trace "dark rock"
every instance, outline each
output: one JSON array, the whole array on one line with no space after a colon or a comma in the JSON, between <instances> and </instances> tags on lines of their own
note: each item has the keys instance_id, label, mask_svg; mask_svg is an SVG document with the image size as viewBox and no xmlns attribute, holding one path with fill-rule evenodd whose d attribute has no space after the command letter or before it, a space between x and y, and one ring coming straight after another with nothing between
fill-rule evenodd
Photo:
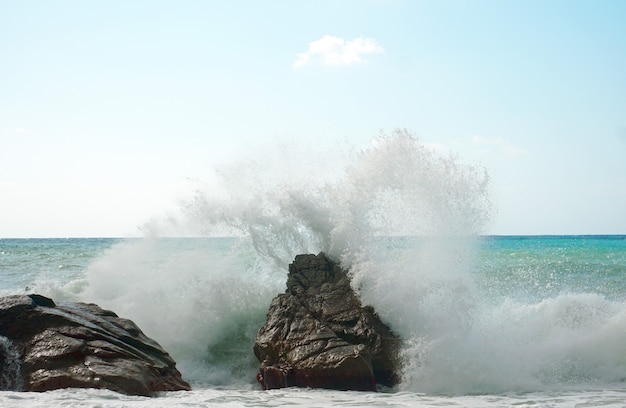
<instances>
[{"instance_id":1,"label":"dark rock","mask_svg":"<svg viewBox=\"0 0 626 408\"><path fill-rule=\"evenodd\" d=\"M190 390L190 386L182 379L180 372L176 369L174 360L153 340L145 336L132 321L118 317L115 313L102 309L95 304L75 303L58 303L40 295L16 295L0 298L0 389L24 391L45 391L63 388L94 388L107 389L126 394L151 396L160 391Z\"/></svg>"},{"instance_id":2,"label":"dark rock","mask_svg":"<svg viewBox=\"0 0 626 408\"><path fill-rule=\"evenodd\" d=\"M259 330L254 347L254 352L261 365L257 378L264 389L269 389L293 386L345 390L376 390L377 384L392 386L399 382L400 365L398 355L400 340L380 319L371 307L364 307L350 285L349 277L344 270L321 254L317 255L298 255L289 267L286 293L280 294L273 299L268 312L266 324Z\"/></svg>"}]
</instances>

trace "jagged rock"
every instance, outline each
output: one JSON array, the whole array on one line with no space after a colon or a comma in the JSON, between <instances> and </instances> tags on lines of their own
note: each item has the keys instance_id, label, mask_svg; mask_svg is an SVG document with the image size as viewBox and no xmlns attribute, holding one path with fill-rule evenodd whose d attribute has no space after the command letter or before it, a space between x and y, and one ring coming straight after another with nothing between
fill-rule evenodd
<instances>
[{"instance_id":1,"label":"jagged rock","mask_svg":"<svg viewBox=\"0 0 626 408\"><path fill-rule=\"evenodd\" d=\"M6 390L29 391L45 391L63 388L94 388L107 389L126 394L151 396L160 391L190 390L190 386L182 378L180 372L176 369L174 360L153 340L145 336L132 321L118 317L115 313L102 309L95 304L75 303L63 303L55 304L53 300L40 295L15 295L0 298L0 388Z\"/></svg>"},{"instance_id":2,"label":"jagged rock","mask_svg":"<svg viewBox=\"0 0 626 408\"><path fill-rule=\"evenodd\" d=\"M378 384L393 387L399 380L400 366L398 356L400 340L380 319L371 307L362 307L360 300L352 289L348 274L322 253L318 255L298 255L290 266L286 292L274 298L268 311L266 324L259 330L254 347L254 353L261 364L257 379L265 390L292 386L346 390L376 390Z\"/></svg>"}]
</instances>

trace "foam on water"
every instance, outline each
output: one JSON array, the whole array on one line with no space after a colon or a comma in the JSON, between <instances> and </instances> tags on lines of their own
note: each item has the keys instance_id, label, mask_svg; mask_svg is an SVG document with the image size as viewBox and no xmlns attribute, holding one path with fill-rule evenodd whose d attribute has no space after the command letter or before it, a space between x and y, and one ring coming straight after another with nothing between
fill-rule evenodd
<instances>
[{"instance_id":1,"label":"foam on water","mask_svg":"<svg viewBox=\"0 0 626 408\"><path fill-rule=\"evenodd\" d=\"M0 392L0 405L5 408L24 407L46 407L116 408L139 407L149 408L178 406L191 407L274 407L284 406L295 407L425 407L447 407L456 406L469 408L480 407L540 407L569 408L575 406L618 408L623 406L626 394L622 389L587 390L583 392L570 392L566 391L534 393L509 393L505 395L478 395L446 396L428 395L410 392L382 393L371 393L288 388L268 391L205 389L188 392L165 393L159 398L128 396L104 390L84 389L74 389L37 393Z\"/></svg>"}]
</instances>

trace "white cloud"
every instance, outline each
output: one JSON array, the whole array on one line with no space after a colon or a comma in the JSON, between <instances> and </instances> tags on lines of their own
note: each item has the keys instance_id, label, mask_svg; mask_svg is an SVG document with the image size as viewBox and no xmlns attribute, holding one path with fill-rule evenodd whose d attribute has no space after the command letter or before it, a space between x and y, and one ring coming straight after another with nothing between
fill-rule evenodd
<instances>
[{"instance_id":1,"label":"white cloud","mask_svg":"<svg viewBox=\"0 0 626 408\"><path fill-rule=\"evenodd\" d=\"M338 37L327 35L320 39L310 43L307 51L304 53L297 54L297 59L292 66L295 68L301 68L313 62L317 62L327 66L334 66L364 63L367 61L361 56L368 54L381 53L385 51L375 40L361 37L348 41Z\"/></svg>"}]
</instances>

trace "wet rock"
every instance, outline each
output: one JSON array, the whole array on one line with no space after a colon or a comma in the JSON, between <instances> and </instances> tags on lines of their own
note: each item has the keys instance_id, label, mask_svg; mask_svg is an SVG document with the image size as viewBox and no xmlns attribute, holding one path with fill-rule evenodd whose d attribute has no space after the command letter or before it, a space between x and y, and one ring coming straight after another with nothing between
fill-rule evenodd
<instances>
[{"instance_id":1,"label":"wet rock","mask_svg":"<svg viewBox=\"0 0 626 408\"><path fill-rule=\"evenodd\" d=\"M118 317L115 313L102 309L95 304L77 303L56 303L51 299L35 294L29 295L17 295L0 298L0 380L0 387L6 390L29 391L45 391L63 388L94 388L107 389L126 394L151 396L160 391L190 390L190 386L184 381L173 360L155 341L145 336L132 321Z\"/></svg>"},{"instance_id":2,"label":"wet rock","mask_svg":"<svg viewBox=\"0 0 626 408\"><path fill-rule=\"evenodd\" d=\"M259 330L254 347L255 355L261 364L257 379L265 390L292 386L346 390L377 390L377 385L394 386L399 380L400 366L398 356L400 340L380 319L371 307L363 307L360 300L351 287L347 273L321 253L317 255L298 255L289 267L286 293L280 294L273 299L268 312L266 324Z\"/></svg>"}]
</instances>

